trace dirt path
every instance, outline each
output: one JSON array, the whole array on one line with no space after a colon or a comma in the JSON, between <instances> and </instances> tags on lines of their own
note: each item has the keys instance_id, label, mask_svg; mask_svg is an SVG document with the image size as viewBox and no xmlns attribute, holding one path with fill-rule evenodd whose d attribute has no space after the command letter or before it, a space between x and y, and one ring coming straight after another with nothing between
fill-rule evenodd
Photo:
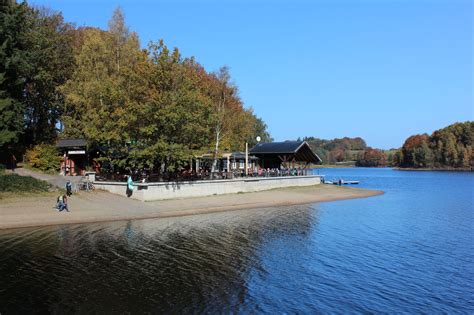
<instances>
[{"instance_id":1,"label":"dirt path","mask_svg":"<svg viewBox=\"0 0 474 315\"><path fill-rule=\"evenodd\" d=\"M46 174L34 171L30 169L22 167L18 167L20 168L16 168L14 172L22 176L30 176L34 178L46 181L50 184L57 187L61 188L65 188L65 184L69 179L73 185L79 182L82 177L80 176L68 176L54 175Z\"/></svg>"},{"instance_id":2,"label":"dirt path","mask_svg":"<svg viewBox=\"0 0 474 315\"><path fill-rule=\"evenodd\" d=\"M104 192L97 192L74 194L69 200L69 207L71 212L57 212L53 207L55 203L55 197L45 196L3 199L0 205L0 229L24 227L97 222L108 221L168 217L227 211L242 209L254 209L277 206L312 203L337 200L368 197L382 194L382 191L369 190L322 185L318 186L287 188L251 193L223 195L218 196L148 202L134 200Z\"/></svg>"}]
</instances>

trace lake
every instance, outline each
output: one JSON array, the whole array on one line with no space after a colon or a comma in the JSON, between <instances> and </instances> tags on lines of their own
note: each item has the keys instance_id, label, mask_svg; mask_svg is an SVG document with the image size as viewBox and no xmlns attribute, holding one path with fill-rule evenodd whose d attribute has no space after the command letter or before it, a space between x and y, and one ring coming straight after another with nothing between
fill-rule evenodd
<instances>
[{"instance_id":1,"label":"lake","mask_svg":"<svg viewBox=\"0 0 474 315\"><path fill-rule=\"evenodd\" d=\"M308 205L237 211L166 219L158 219L0 231L0 313L182 313L367 313L371 312L408 313L474 313L474 173L397 171L389 169L350 168L314 170L330 179L360 180L358 187L385 190L384 195L369 198Z\"/></svg>"}]
</instances>

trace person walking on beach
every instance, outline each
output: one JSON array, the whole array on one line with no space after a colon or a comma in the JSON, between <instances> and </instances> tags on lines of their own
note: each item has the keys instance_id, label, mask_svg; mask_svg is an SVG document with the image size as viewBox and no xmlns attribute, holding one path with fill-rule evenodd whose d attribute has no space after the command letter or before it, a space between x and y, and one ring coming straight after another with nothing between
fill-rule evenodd
<instances>
[{"instance_id":1,"label":"person walking on beach","mask_svg":"<svg viewBox=\"0 0 474 315\"><path fill-rule=\"evenodd\" d=\"M65 185L66 190L68 198L69 197L72 195L72 185L70 181L68 180L66 184Z\"/></svg>"},{"instance_id":2,"label":"person walking on beach","mask_svg":"<svg viewBox=\"0 0 474 315\"><path fill-rule=\"evenodd\" d=\"M131 196L133 192L133 188L134 184L133 183L132 177L133 176L129 175L127 181L127 192L126 190L127 197L130 197Z\"/></svg>"}]
</instances>

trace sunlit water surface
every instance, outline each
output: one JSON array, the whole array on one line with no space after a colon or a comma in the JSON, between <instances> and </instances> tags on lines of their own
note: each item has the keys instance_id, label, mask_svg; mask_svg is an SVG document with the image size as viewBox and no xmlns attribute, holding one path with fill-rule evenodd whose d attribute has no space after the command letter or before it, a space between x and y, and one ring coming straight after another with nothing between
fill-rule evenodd
<instances>
[{"instance_id":1,"label":"sunlit water surface","mask_svg":"<svg viewBox=\"0 0 474 315\"><path fill-rule=\"evenodd\" d=\"M327 169L318 171L329 179L361 180L361 187L385 190L385 195L370 198L309 205L250 210L175 218L0 231L0 313L146 313L354 313L365 312L454 313L474 313L474 220L473 197L474 177L472 173L431 172L413 172L362 168L358 169Z\"/></svg>"}]
</instances>

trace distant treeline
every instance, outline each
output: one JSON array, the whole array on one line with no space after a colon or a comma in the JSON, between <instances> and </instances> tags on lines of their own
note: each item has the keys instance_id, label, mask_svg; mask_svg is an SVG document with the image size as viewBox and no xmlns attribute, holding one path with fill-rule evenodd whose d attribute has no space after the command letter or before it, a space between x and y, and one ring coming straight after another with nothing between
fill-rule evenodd
<instances>
[{"instance_id":1,"label":"distant treeline","mask_svg":"<svg viewBox=\"0 0 474 315\"><path fill-rule=\"evenodd\" d=\"M368 147L363 139L359 137L355 138L344 138L329 140L325 140L312 137L299 138L298 140L304 140L308 142L314 152L323 160L323 164L352 164L357 166L370 167L376 167L391 166L405 168L457 169L474 169L473 143L474 135L474 122L465 122L463 123L456 123L445 128L436 131L430 136L427 134L415 135L408 138L400 149L381 150Z\"/></svg>"},{"instance_id":2,"label":"distant treeline","mask_svg":"<svg viewBox=\"0 0 474 315\"><path fill-rule=\"evenodd\" d=\"M474 136L474 122L466 122L462 123L456 123L442 129L436 130L430 137L428 134L414 135L407 139L400 150L394 155L394 164L404 168L449 168L472 169L474 166L473 144Z\"/></svg>"},{"instance_id":3,"label":"distant treeline","mask_svg":"<svg viewBox=\"0 0 474 315\"><path fill-rule=\"evenodd\" d=\"M90 147L95 147L103 151L102 160L117 169L146 167L173 172L187 164L193 155L212 152L216 155L223 150L243 150L247 141L252 147L258 134L264 142L271 140L266 124L244 105L226 67L214 72L207 71L193 58L184 58L177 48L169 49L162 40L150 43L145 50L141 47L138 35L126 26L122 11L118 9L114 12L106 30L90 27L78 27L64 21L61 13L30 7L27 2L1 1L0 13L0 152L4 159L13 153L22 154L27 148L44 143L52 144L60 137L86 138Z\"/></svg>"},{"instance_id":4,"label":"distant treeline","mask_svg":"<svg viewBox=\"0 0 474 315\"><path fill-rule=\"evenodd\" d=\"M331 140L326 140L313 137L305 137L301 140L307 141L314 152L323 160L323 164L354 164L358 166L374 167L385 166L387 162L387 156L383 151L369 147L363 139L359 137L353 138L343 137L345 138L338 138Z\"/></svg>"}]
</instances>

